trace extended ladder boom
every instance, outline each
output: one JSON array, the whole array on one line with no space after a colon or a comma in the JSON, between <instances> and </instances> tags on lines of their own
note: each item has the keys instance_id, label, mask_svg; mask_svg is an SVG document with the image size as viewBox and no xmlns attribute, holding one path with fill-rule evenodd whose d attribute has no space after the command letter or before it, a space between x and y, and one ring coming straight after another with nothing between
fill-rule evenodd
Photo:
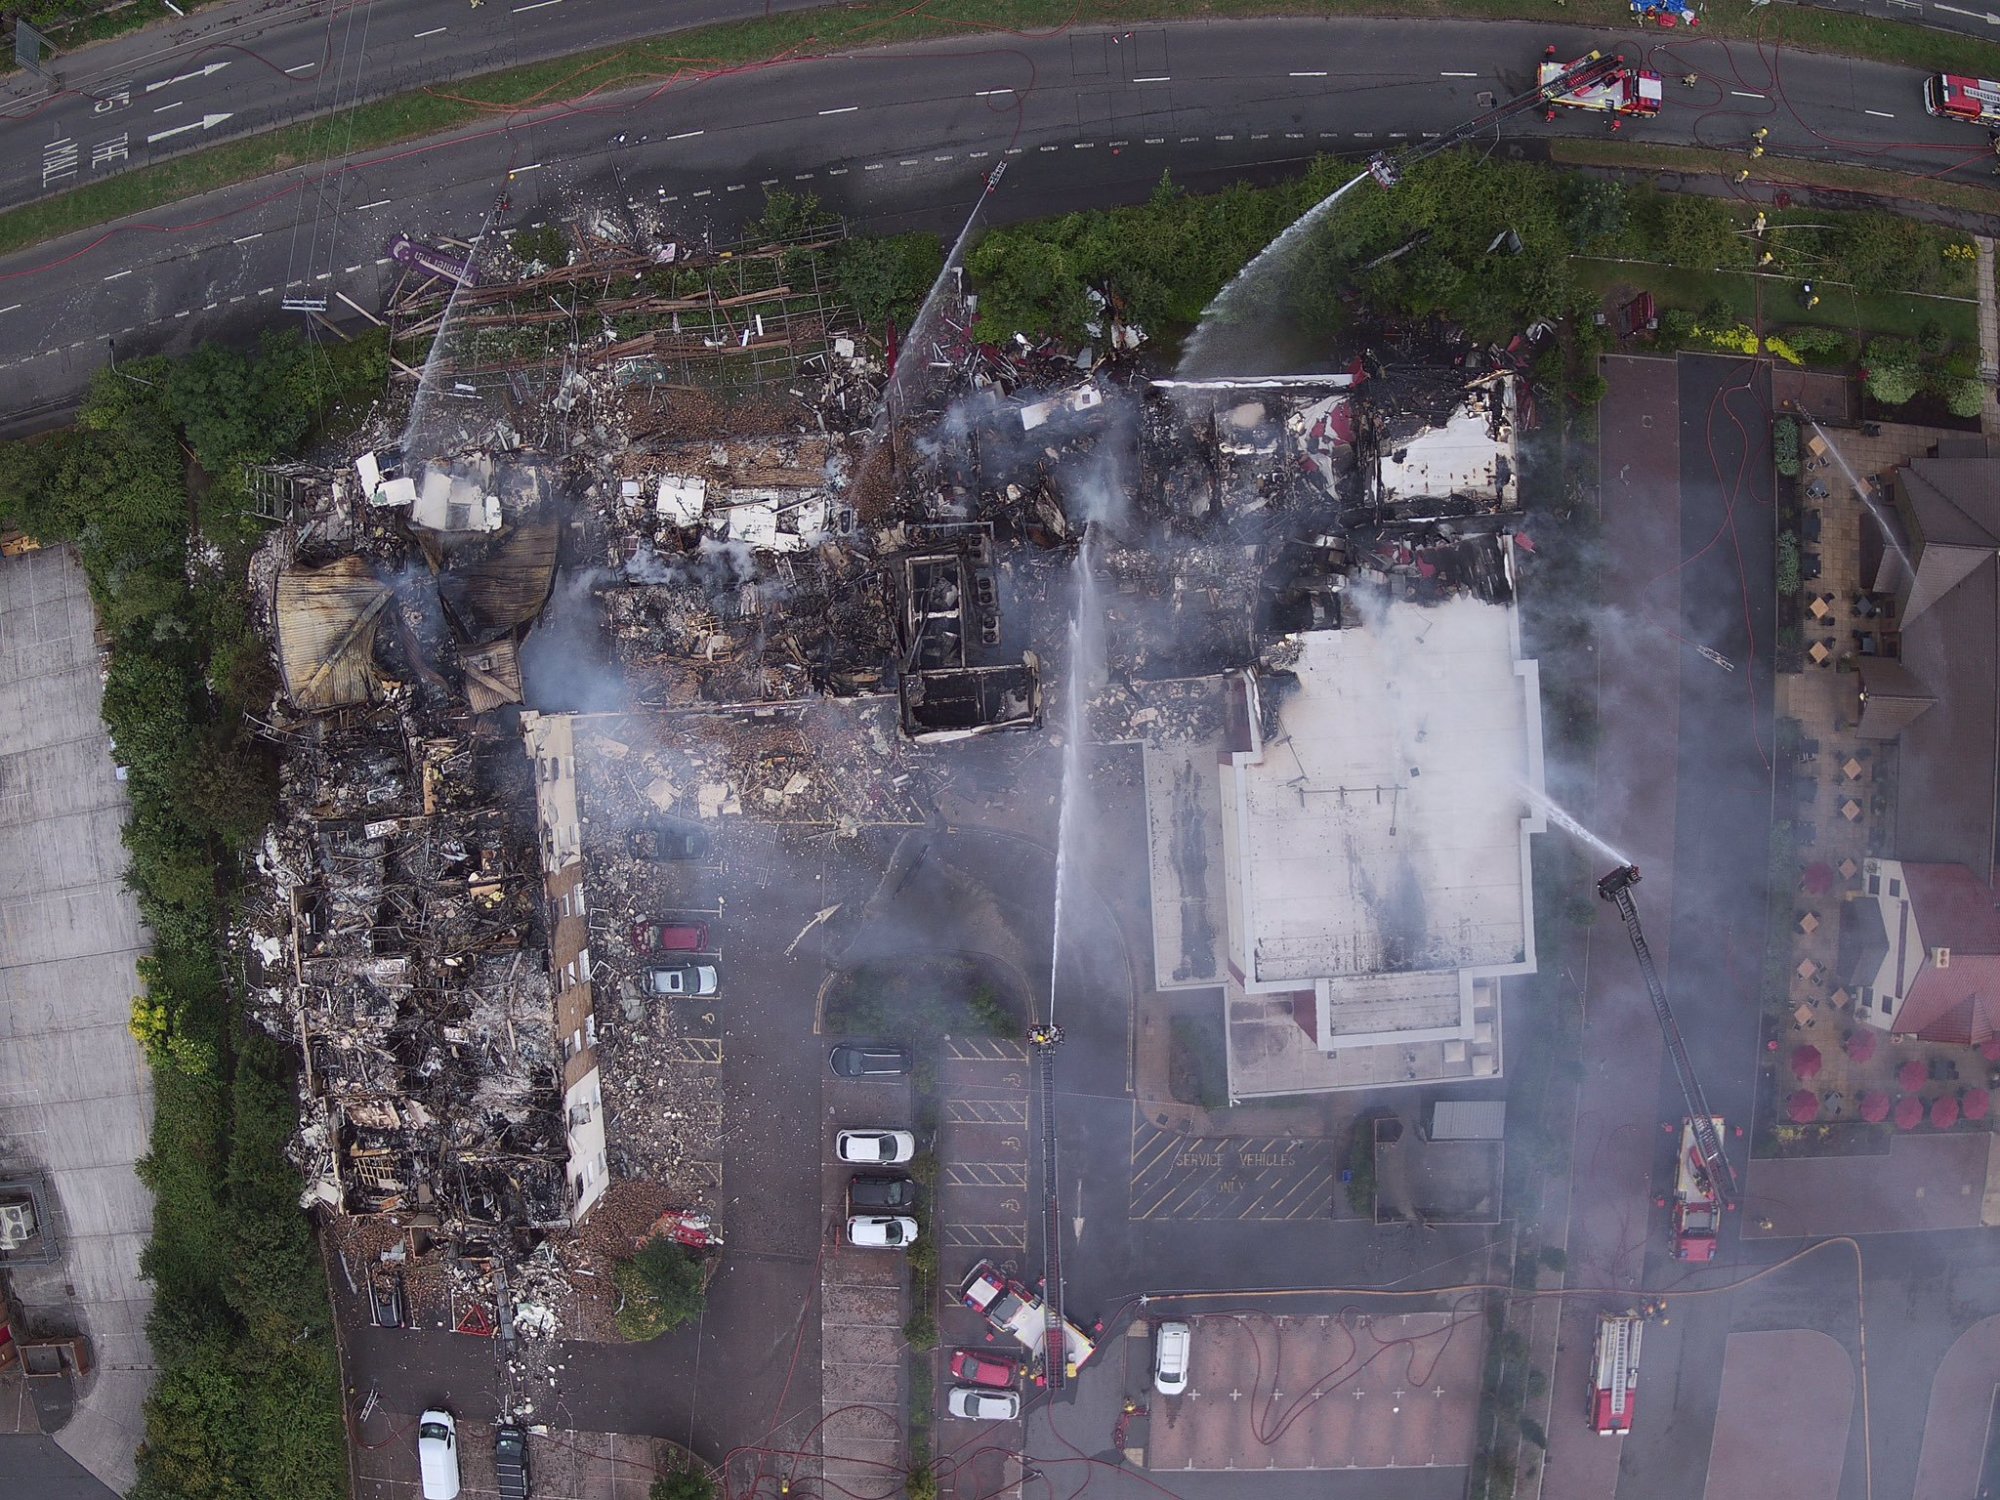
<instances>
[{"instance_id":1,"label":"extended ladder boom","mask_svg":"<svg viewBox=\"0 0 2000 1500\"><path fill-rule=\"evenodd\" d=\"M1725 1155L1708 1106L1688 1055L1641 927L1631 891L1641 877L1636 865L1619 867L1599 881L1597 887L1600 897L1616 906L1635 953L1680 1086L1701 1155L1707 1163L1725 1206L1734 1206L1739 1196L1734 1172Z\"/></svg>"}]
</instances>

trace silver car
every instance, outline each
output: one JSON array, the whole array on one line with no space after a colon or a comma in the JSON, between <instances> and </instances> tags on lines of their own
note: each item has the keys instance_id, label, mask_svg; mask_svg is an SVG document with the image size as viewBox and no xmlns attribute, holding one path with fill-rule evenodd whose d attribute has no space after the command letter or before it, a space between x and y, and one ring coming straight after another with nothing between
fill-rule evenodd
<instances>
[{"instance_id":1,"label":"silver car","mask_svg":"<svg viewBox=\"0 0 2000 1500\"><path fill-rule=\"evenodd\" d=\"M719 989L719 974L716 966L701 962L650 966L645 972L644 983L648 994L670 997L708 997L716 995Z\"/></svg>"},{"instance_id":2,"label":"silver car","mask_svg":"<svg viewBox=\"0 0 2000 1500\"><path fill-rule=\"evenodd\" d=\"M1159 1394L1174 1396L1182 1394L1188 1386L1191 1345L1191 1325L1181 1321L1167 1321L1157 1324L1155 1332L1154 1385Z\"/></svg>"}]
</instances>

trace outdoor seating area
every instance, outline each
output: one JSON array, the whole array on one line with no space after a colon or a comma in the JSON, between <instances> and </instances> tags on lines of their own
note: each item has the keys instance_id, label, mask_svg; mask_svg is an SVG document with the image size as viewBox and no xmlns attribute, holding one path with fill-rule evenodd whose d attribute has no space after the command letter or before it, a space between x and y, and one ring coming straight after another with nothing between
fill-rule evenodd
<instances>
[{"instance_id":1,"label":"outdoor seating area","mask_svg":"<svg viewBox=\"0 0 2000 1500\"><path fill-rule=\"evenodd\" d=\"M1807 504L1793 513L1801 547L1793 669L1778 672L1776 697L1781 800L1775 816L1790 819L1802 871L1789 920L1791 943L1784 996L1767 1039L1780 1127L1855 1121L1903 1130L1988 1128L1991 1089L2000 1088L2000 1041L1981 1048L1894 1037L1861 1019L1838 967L1842 902L1864 895L1865 862L1894 855L1898 763L1896 742L1859 736L1855 663L1900 654L1896 600L1867 590L1861 576L1862 530L1877 524L1815 433L1798 487ZM1837 429L1830 435L1863 484L1930 450L1940 435L1932 429L1883 424L1867 430Z\"/></svg>"}]
</instances>

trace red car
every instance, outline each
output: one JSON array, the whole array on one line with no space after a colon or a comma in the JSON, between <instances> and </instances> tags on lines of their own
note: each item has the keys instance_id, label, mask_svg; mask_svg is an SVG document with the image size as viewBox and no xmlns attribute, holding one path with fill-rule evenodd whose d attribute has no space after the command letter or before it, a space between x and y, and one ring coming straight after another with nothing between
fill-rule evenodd
<instances>
[{"instance_id":1,"label":"red car","mask_svg":"<svg viewBox=\"0 0 2000 1500\"><path fill-rule=\"evenodd\" d=\"M1018 1367L1012 1360L992 1355L966 1350L954 1351L950 1364L950 1373L954 1380L990 1388L1012 1388L1018 1381Z\"/></svg>"},{"instance_id":2,"label":"red car","mask_svg":"<svg viewBox=\"0 0 2000 1500\"><path fill-rule=\"evenodd\" d=\"M709 947L709 927L705 924L680 924L653 922L639 922L633 927L632 942L636 951L645 952L707 951Z\"/></svg>"}]
</instances>

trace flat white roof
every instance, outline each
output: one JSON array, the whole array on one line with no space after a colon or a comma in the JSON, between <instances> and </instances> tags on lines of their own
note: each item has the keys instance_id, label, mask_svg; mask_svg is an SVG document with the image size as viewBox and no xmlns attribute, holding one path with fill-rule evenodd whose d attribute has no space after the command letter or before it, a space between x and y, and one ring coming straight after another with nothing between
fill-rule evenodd
<instances>
[{"instance_id":1,"label":"flat white roof","mask_svg":"<svg viewBox=\"0 0 2000 1500\"><path fill-rule=\"evenodd\" d=\"M1534 663L1520 661L1513 609L1467 597L1437 605L1387 604L1361 627L1299 635L1298 685L1278 701L1276 733L1221 768L1232 879L1231 941L1248 992L1313 990L1319 980L1409 972L1409 1015L1398 1025L1390 983L1360 987L1370 1033L1429 1027L1443 1021L1438 971L1526 972L1534 965L1528 835L1543 826L1524 789L1542 785L1540 726Z\"/></svg>"},{"instance_id":2,"label":"flat white roof","mask_svg":"<svg viewBox=\"0 0 2000 1500\"><path fill-rule=\"evenodd\" d=\"M1469 392L1443 426L1428 428L1403 441L1385 444L1378 463L1383 499L1390 502L1424 497L1441 498L1456 494L1483 497L1502 503L1512 503L1516 490L1512 418L1515 391L1510 381L1500 388L1507 418L1497 437L1492 434L1486 392Z\"/></svg>"}]
</instances>

